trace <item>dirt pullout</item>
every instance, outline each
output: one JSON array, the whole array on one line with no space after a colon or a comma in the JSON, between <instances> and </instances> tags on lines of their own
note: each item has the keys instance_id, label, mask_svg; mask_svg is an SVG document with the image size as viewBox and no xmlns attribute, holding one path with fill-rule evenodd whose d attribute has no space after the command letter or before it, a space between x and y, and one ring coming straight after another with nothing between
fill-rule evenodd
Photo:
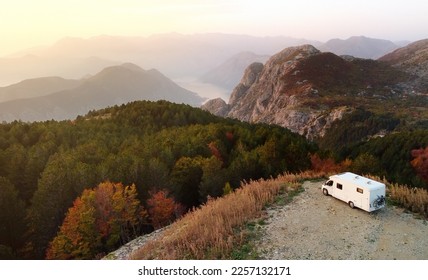
<instances>
[{"instance_id":1,"label":"dirt pullout","mask_svg":"<svg viewBox=\"0 0 428 280\"><path fill-rule=\"evenodd\" d=\"M391 206L382 209L376 212L368 213L359 209L352 209L345 203L330 196L324 196L320 190L322 182L305 182L303 186L305 191L298 196L294 198L292 202L284 206L275 206L267 210L268 218L262 229L261 237L256 246L262 259L414 259L428 259L428 224L426 220L417 219L411 214L405 213L403 209Z\"/></svg>"}]
</instances>

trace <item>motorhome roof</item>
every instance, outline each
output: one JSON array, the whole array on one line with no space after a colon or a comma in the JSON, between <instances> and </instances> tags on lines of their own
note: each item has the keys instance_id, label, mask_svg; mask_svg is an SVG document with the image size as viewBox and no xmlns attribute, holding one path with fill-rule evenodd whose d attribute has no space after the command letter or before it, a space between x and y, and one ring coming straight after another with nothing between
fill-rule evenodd
<instances>
[{"instance_id":1,"label":"motorhome roof","mask_svg":"<svg viewBox=\"0 0 428 280\"><path fill-rule=\"evenodd\" d=\"M331 179L335 178L339 178L358 185L366 187L370 189L377 189L381 187L385 187L385 185L384 184L374 180L367 178L363 176L359 175L350 172L346 172L340 174L334 175L330 177Z\"/></svg>"}]
</instances>

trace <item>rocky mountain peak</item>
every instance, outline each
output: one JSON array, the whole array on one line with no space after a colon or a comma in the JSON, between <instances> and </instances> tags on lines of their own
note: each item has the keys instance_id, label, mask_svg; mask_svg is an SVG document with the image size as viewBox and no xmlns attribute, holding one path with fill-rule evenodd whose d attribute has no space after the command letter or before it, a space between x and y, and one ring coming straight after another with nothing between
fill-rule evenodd
<instances>
[{"instance_id":1,"label":"rocky mountain peak","mask_svg":"<svg viewBox=\"0 0 428 280\"><path fill-rule=\"evenodd\" d=\"M271 57L266 64L267 65L271 65L285 62L289 61L290 62L299 60L319 53L321 52L313 46L308 44L304 45L294 47L290 47L285 49Z\"/></svg>"},{"instance_id":2,"label":"rocky mountain peak","mask_svg":"<svg viewBox=\"0 0 428 280\"><path fill-rule=\"evenodd\" d=\"M255 62L248 66L245 71L243 76L239 84L235 88L232 93L230 98L229 103L231 106L235 105L237 101L241 99L242 97L248 90L257 80L259 76L263 69L263 64L261 63Z\"/></svg>"},{"instance_id":3,"label":"rocky mountain peak","mask_svg":"<svg viewBox=\"0 0 428 280\"><path fill-rule=\"evenodd\" d=\"M224 117L225 116L226 116L229 110L229 106L224 100L220 98L216 98L208 101L200 107L202 108L202 109L210 112L215 115Z\"/></svg>"},{"instance_id":4,"label":"rocky mountain peak","mask_svg":"<svg viewBox=\"0 0 428 280\"><path fill-rule=\"evenodd\" d=\"M258 77L260 73L263 69L263 64L258 62L255 62L248 66L245 71L242 80L241 78L241 83L245 86L249 87L255 82Z\"/></svg>"},{"instance_id":5,"label":"rocky mountain peak","mask_svg":"<svg viewBox=\"0 0 428 280\"><path fill-rule=\"evenodd\" d=\"M352 112L359 106L380 107L387 100L406 98L414 92L411 76L399 69L391 67L387 64L372 60L352 58L343 58L332 53L322 53L310 44L296 47L287 48L273 56L263 65L259 63L253 63L246 70L240 82L233 91L228 104L222 100L215 100L207 102L203 108L217 115L234 118L253 123L260 122L280 125L311 139L322 137L333 122Z\"/></svg>"}]
</instances>

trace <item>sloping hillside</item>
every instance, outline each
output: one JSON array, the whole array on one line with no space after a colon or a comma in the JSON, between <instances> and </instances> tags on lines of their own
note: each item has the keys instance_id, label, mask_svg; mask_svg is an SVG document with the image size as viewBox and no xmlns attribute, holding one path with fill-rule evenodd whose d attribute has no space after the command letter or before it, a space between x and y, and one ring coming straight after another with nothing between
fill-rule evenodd
<instances>
[{"instance_id":1,"label":"sloping hillside","mask_svg":"<svg viewBox=\"0 0 428 280\"><path fill-rule=\"evenodd\" d=\"M378 211L370 214L362 210L349 208L347 204L332 197L323 195L320 188L323 181L303 182L302 191L296 196L296 191L302 183L293 182L293 175L286 175L274 180L260 181L245 185L241 192L213 201L168 227L149 235L140 237L107 256L106 259L153 258L182 259L186 258L203 259L213 259L212 252L217 252L216 258L239 258L248 259L255 258L280 260L285 259L335 260L346 259L354 260L359 259L418 259L423 260L428 258L428 253L425 249L428 244L428 224L426 220L420 219L398 207L389 205ZM266 192L271 191L276 197L269 200L274 202L267 209L247 215L240 223L235 225L235 233L219 230L207 231L206 235L193 232L205 228L223 228L229 226L229 218L242 212L241 194L255 192L257 188ZM215 214L216 225L204 223ZM225 209L231 202L235 207ZM302 177L316 175L308 173ZM209 241L210 237L219 239ZM303 179L297 175L294 179ZM219 237L220 231L225 235Z\"/></svg>"},{"instance_id":2,"label":"sloping hillside","mask_svg":"<svg viewBox=\"0 0 428 280\"><path fill-rule=\"evenodd\" d=\"M285 171L294 172L310 168L310 154L317 150L316 146L308 142L304 138L281 127L262 124L250 124L228 119L222 119L192 106L162 101L139 101L91 112L72 121L52 121L29 123L19 121L0 124L0 221L2 227L0 234L0 258L32 258L87 259L98 258L122 245L138 235L152 231L178 218L188 210L197 207L238 187L242 181L255 179L274 177ZM104 222L118 216L108 211L116 208L117 197L96 202L98 212L89 213L92 223L78 214L87 207L95 207L92 195L114 189L127 189L134 212L120 215L120 226L115 222L115 227L106 226ZM159 200L169 200L168 208L163 204L153 211ZM91 225L91 234L81 233L87 229L85 225ZM28 244L33 250L21 250ZM74 243L61 243L64 238ZM73 216L65 220L69 212ZM55 240L55 245L49 246Z\"/></svg>"}]
</instances>

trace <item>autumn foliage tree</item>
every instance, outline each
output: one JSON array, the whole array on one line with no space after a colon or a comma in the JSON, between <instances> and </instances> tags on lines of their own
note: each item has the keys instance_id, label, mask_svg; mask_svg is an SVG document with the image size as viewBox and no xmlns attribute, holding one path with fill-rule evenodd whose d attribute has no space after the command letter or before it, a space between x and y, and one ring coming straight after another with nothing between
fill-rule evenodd
<instances>
[{"instance_id":1,"label":"autumn foliage tree","mask_svg":"<svg viewBox=\"0 0 428 280\"><path fill-rule=\"evenodd\" d=\"M346 159L342 162L338 163L335 162L333 158L329 157L325 158L321 158L318 154L312 154L310 157L313 170L319 172L324 172L328 174L342 172L348 170L352 163L352 161L348 159Z\"/></svg>"},{"instance_id":2,"label":"autumn foliage tree","mask_svg":"<svg viewBox=\"0 0 428 280\"><path fill-rule=\"evenodd\" d=\"M137 193L135 185L128 186L124 186L120 183L105 182L100 184L95 191L96 221L98 231L106 248L113 248L118 243L123 244L129 241L138 234L138 226L144 221L147 216L147 212L140 206L140 202L137 198Z\"/></svg>"},{"instance_id":3,"label":"autumn foliage tree","mask_svg":"<svg viewBox=\"0 0 428 280\"><path fill-rule=\"evenodd\" d=\"M46 256L49 259L92 259L100 256L122 244L127 242L138 234L138 228L145 220L147 213L142 207L138 199L135 185L128 186L124 186L120 183L105 182L100 184L94 189L85 190L81 196L75 200L72 207L68 210L67 214L58 234L49 245Z\"/></svg>"},{"instance_id":4,"label":"autumn foliage tree","mask_svg":"<svg viewBox=\"0 0 428 280\"><path fill-rule=\"evenodd\" d=\"M175 209L179 206L173 199L168 197L168 192L164 190L161 190L155 193L151 193L151 197L147 201L148 210L153 227L157 229L161 228L171 223L175 218Z\"/></svg>"},{"instance_id":5,"label":"autumn foliage tree","mask_svg":"<svg viewBox=\"0 0 428 280\"><path fill-rule=\"evenodd\" d=\"M101 240L100 236L97 232L95 221L96 221L95 214L94 196L95 192L92 190L85 190L81 197L77 198L74 202L72 207L68 211L65 219L58 234L51 243L47 251L46 259L92 259L101 248Z\"/></svg>"},{"instance_id":6,"label":"autumn foliage tree","mask_svg":"<svg viewBox=\"0 0 428 280\"><path fill-rule=\"evenodd\" d=\"M421 148L422 149L415 149L411 151L411 156L412 154L413 159L411 162L411 164L416 171L419 176L426 182L428 183L428 145L425 149Z\"/></svg>"}]
</instances>

